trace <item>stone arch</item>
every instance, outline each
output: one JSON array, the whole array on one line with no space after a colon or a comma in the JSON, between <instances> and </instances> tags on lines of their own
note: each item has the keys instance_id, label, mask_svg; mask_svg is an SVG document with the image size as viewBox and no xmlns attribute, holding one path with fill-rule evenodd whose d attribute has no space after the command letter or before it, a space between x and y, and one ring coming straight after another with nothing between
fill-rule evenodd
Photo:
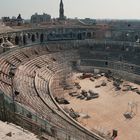
<instances>
[{"instance_id":1,"label":"stone arch","mask_svg":"<svg viewBox=\"0 0 140 140\"><path fill-rule=\"evenodd\" d=\"M123 55L119 55L119 61L123 61Z\"/></svg>"},{"instance_id":2,"label":"stone arch","mask_svg":"<svg viewBox=\"0 0 140 140\"><path fill-rule=\"evenodd\" d=\"M92 37L92 33L91 32L87 32L87 38L91 38Z\"/></svg>"},{"instance_id":3,"label":"stone arch","mask_svg":"<svg viewBox=\"0 0 140 140\"><path fill-rule=\"evenodd\" d=\"M43 32L40 36L40 42L42 43L44 40L44 36Z\"/></svg>"},{"instance_id":4,"label":"stone arch","mask_svg":"<svg viewBox=\"0 0 140 140\"><path fill-rule=\"evenodd\" d=\"M11 37L9 35L7 39L9 41L11 41Z\"/></svg>"},{"instance_id":5,"label":"stone arch","mask_svg":"<svg viewBox=\"0 0 140 140\"><path fill-rule=\"evenodd\" d=\"M31 34L30 33L26 34L28 35L28 39L32 38L31 37Z\"/></svg>"},{"instance_id":6,"label":"stone arch","mask_svg":"<svg viewBox=\"0 0 140 140\"><path fill-rule=\"evenodd\" d=\"M0 38L0 44L3 43L3 38Z\"/></svg>"},{"instance_id":7,"label":"stone arch","mask_svg":"<svg viewBox=\"0 0 140 140\"><path fill-rule=\"evenodd\" d=\"M33 33L31 37L32 42L35 42L36 38L35 40L35 35Z\"/></svg>"},{"instance_id":8,"label":"stone arch","mask_svg":"<svg viewBox=\"0 0 140 140\"><path fill-rule=\"evenodd\" d=\"M23 43L24 45L27 44L27 38L25 34L23 36Z\"/></svg>"},{"instance_id":9,"label":"stone arch","mask_svg":"<svg viewBox=\"0 0 140 140\"><path fill-rule=\"evenodd\" d=\"M138 35L135 35L135 39L136 41L140 38L139 37Z\"/></svg>"},{"instance_id":10,"label":"stone arch","mask_svg":"<svg viewBox=\"0 0 140 140\"><path fill-rule=\"evenodd\" d=\"M39 33L37 31L36 33L36 37L38 40L39 36Z\"/></svg>"},{"instance_id":11,"label":"stone arch","mask_svg":"<svg viewBox=\"0 0 140 140\"><path fill-rule=\"evenodd\" d=\"M105 64L105 66L108 66L108 61L106 61Z\"/></svg>"},{"instance_id":12,"label":"stone arch","mask_svg":"<svg viewBox=\"0 0 140 140\"><path fill-rule=\"evenodd\" d=\"M7 37L6 37L3 38L5 43L7 41Z\"/></svg>"},{"instance_id":13,"label":"stone arch","mask_svg":"<svg viewBox=\"0 0 140 140\"><path fill-rule=\"evenodd\" d=\"M121 48L122 51L125 51L125 47L124 44Z\"/></svg>"},{"instance_id":14,"label":"stone arch","mask_svg":"<svg viewBox=\"0 0 140 140\"><path fill-rule=\"evenodd\" d=\"M95 37L96 33L94 32L92 32L92 36Z\"/></svg>"},{"instance_id":15,"label":"stone arch","mask_svg":"<svg viewBox=\"0 0 140 140\"><path fill-rule=\"evenodd\" d=\"M20 40L18 36L16 36L15 39L15 45L19 45L19 42Z\"/></svg>"},{"instance_id":16,"label":"stone arch","mask_svg":"<svg viewBox=\"0 0 140 140\"><path fill-rule=\"evenodd\" d=\"M78 40L82 40L82 33L78 33L78 37L77 35L78 39Z\"/></svg>"},{"instance_id":17,"label":"stone arch","mask_svg":"<svg viewBox=\"0 0 140 140\"><path fill-rule=\"evenodd\" d=\"M73 36L73 32L71 31L70 30L69 34L72 39Z\"/></svg>"},{"instance_id":18,"label":"stone arch","mask_svg":"<svg viewBox=\"0 0 140 140\"><path fill-rule=\"evenodd\" d=\"M131 27L131 24L128 24L128 27Z\"/></svg>"}]
</instances>

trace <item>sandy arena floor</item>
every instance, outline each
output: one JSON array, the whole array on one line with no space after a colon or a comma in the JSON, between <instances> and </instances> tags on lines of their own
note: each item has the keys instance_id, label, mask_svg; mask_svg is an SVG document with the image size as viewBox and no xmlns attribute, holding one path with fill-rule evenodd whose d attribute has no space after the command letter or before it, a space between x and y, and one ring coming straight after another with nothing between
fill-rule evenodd
<instances>
[{"instance_id":1,"label":"sandy arena floor","mask_svg":"<svg viewBox=\"0 0 140 140\"><path fill-rule=\"evenodd\" d=\"M67 92L64 97L70 101L70 105L64 105L69 108L73 108L73 109L81 114L81 116L78 121L85 126L91 130L94 129L98 130L106 134L114 129L118 130L118 139L121 140L140 140L140 95L134 92L130 91L115 91L112 80L110 83L105 77L102 77L98 79L93 82L88 78L83 80L81 80L76 77L80 74L74 74L74 79L79 82L82 88L80 89L84 89L87 90L91 89L96 92L100 94L99 98L90 100L81 100L74 97L69 96ZM127 104L131 102L132 102L136 104L136 106L134 106L133 111L136 115L131 119L129 120L125 118L123 114L126 112L131 110L131 107ZM95 85L100 84L103 80L107 82L107 86L98 88L95 88ZM140 89L140 86L129 82L126 82L137 87ZM88 114L90 117L86 120L83 116Z\"/></svg>"}]
</instances>

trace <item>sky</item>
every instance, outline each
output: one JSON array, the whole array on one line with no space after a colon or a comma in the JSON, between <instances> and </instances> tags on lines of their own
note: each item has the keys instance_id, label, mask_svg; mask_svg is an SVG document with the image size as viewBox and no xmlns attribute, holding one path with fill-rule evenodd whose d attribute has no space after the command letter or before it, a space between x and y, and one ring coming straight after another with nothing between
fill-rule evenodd
<instances>
[{"instance_id":1,"label":"sky","mask_svg":"<svg viewBox=\"0 0 140 140\"><path fill-rule=\"evenodd\" d=\"M74 17L83 18L87 18L106 19L140 19L140 0L63 0L64 4L65 16L69 18L76 18ZM59 6L60 0L0 0L0 17L7 16L11 16L9 17L16 16L21 12L22 18L26 19L30 18L32 14L36 13L36 12L40 14L44 13L48 13L49 14L53 17L58 17L59 13Z\"/></svg>"}]
</instances>

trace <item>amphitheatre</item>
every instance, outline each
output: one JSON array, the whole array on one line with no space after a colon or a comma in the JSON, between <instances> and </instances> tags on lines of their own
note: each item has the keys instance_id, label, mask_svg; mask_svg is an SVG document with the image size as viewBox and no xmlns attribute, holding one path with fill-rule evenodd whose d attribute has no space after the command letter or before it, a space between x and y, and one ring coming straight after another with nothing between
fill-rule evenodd
<instances>
[{"instance_id":1,"label":"amphitheatre","mask_svg":"<svg viewBox=\"0 0 140 140\"><path fill-rule=\"evenodd\" d=\"M140 99L140 45L139 38L140 32L138 23L131 21L126 24L126 22L122 22L122 26L118 21L113 24L100 25L87 25L75 19L73 20L60 21L53 25L45 25L38 27L31 28L29 27L18 27L12 28L1 25L0 30L0 120L11 122L24 128L38 135L40 139L49 140L115 140L116 135L119 140L139 140L140 136L139 130L140 113L139 109Z\"/></svg>"}]
</instances>

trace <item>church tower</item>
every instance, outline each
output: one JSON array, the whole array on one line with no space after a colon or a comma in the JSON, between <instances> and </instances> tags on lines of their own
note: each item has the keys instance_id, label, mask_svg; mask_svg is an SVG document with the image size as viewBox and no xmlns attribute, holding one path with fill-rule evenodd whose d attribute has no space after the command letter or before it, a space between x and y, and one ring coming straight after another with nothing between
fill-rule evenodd
<instances>
[{"instance_id":1,"label":"church tower","mask_svg":"<svg viewBox=\"0 0 140 140\"><path fill-rule=\"evenodd\" d=\"M60 20L64 20L65 19L64 14L64 8L63 1L61 0L60 3L59 16L59 17Z\"/></svg>"}]
</instances>

